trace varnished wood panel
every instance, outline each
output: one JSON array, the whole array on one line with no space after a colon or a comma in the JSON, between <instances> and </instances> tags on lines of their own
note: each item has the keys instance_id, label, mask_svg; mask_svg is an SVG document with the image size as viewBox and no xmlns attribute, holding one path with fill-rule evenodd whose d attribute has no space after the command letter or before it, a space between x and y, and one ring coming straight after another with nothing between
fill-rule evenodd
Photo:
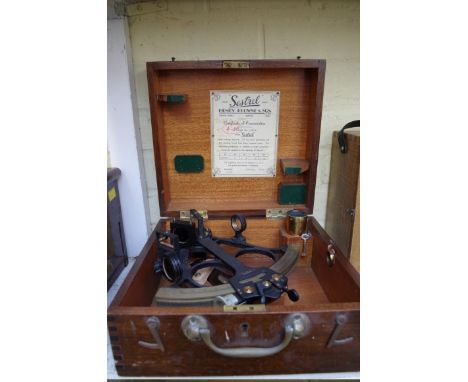
<instances>
[{"instance_id":1,"label":"varnished wood panel","mask_svg":"<svg viewBox=\"0 0 468 382\"><path fill-rule=\"evenodd\" d=\"M359 279L346 258L341 253L338 259L338 273L332 274L318 266L314 266L314 261L324 261L324 245L331 240L314 219L312 226L314 240L323 244L315 247L312 256L312 267L296 267L290 274L290 287L298 290L302 298L295 304L284 296L276 302L266 305L266 312L248 313L224 313L221 307L163 307L149 306L152 295L156 290L158 280L152 274L152 266L155 256L154 231L126 280L108 310L108 326L118 374L124 376L176 376L203 375L208 376L352 371L359 370ZM312 322L311 332L303 338L292 341L286 349L273 356L262 358L228 358L215 354L201 342L193 342L186 339L181 330L181 321L189 314L201 314L208 320L213 340L220 347L256 346L269 347L277 345L283 338L285 318L296 311L306 314ZM255 238L260 245L273 245L280 240L279 229L284 224L283 220L258 219L248 219L248 240ZM165 351L143 348L138 341L155 342L145 322L150 317L157 317L160 322L159 332ZM336 320L339 315L344 315L347 321L337 338L353 338L349 343L328 347L327 343L336 328ZM208 220L209 226L221 235L229 235L229 220ZM248 337L243 337L239 327L245 323L249 326Z\"/></svg>"},{"instance_id":2,"label":"varnished wood panel","mask_svg":"<svg viewBox=\"0 0 468 382\"><path fill-rule=\"evenodd\" d=\"M360 286L359 275L349 261L344 255L333 240L314 218L312 218L312 244L313 248L312 261L312 268L324 291L331 302L360 302ZM331 267L327 261L328 251L329 244L335 252L335 260Z\"/></svg>"},{"instance_id":3,"label":"varnished wood panel","mask_svg":"<svg viewBox=\"0 0 468 382\"><path fill-rule=\"evenodd\" d=\"M332 146L330 170L330 178L328 194L326 220L325 229L344 254L348 257L350 256L355 217L349 212L356 209L356 199L359 175L360 157L360 141L359 132L345 132L348 145L348 152L343 154L340 150L337 140L337 132L334 132Z\"/></svg>"},{"instance_id":4,"label":"varnished wood panel","mask_svg":"<svg viewBox=\"0 0 468 382\"><path fill-rule=\"evenodd\" d=\"M356 199L356 211L355 215L353 232L350 258L351 264L355 267L358 272L360 271L360 182L358 179L358 189Z\"/></svg>"},{"instance_id":5,"label":"varnished wood panel","mask_svg":"<svg viewBox=\"0 0 468 382\"><path fill-rule=\"evenodd\" d=\"M145 306L150 304L154 293L159 283L160 275L155 275L153 271L153 266L157 253L156 248L155 233L153 232L149 238L147 243L141 252L145 256L140 255L116 296L113 302L113 305L127 306Z\"/></svg>"},{"instance_id":6,"label":"varnished wood panel","mask_svg":"<svg viewBox=\"0 0 468 382\"><path fill-rule=\"evenodd\" d=\"M311 330L306 337L291 341L287 348L275 355L261 358L236 358L224 357L213 352L201 341L193 342L186 338L181 329L181 323L184 316L176 315L159 316L161 324L159 332L165 351L148 349L139 345L138 341L155 342L144 322L148 316L140 315L114 316L109 324L113 329L111 338L114 354L117 358L116 367L120 376L197 376L248 375L352 371L359 370L359 312L354 309L339 312L332 310L317 312L305 312L311 321ZM220 347L237 347L248 346L271 347L281 343L284 333L284 324L287 314L243 313L245 314L209 314L205 316L209 323L213 342ZM340 338L354 338L350 343L327 348L327 343L335 327L335 321L338 314L346 315L347 321L340 334ZM248 324L248 337L243 336L241 329L242 324Z\"/></svg>"},{"instance_id":7,"label":"varnished wood panel","mask_svg":"<svg viewBox=\"0 0 468 382\"><path fill-rule=\"evenodd\" d=\"M317 157L320 129L325 62L317 60L300 60L266 61L251 61L250 69L240 70L220 69L223 62L147 63L158 189L161 213L165 216L175 216L179 210L192 208L207 209L212 216L225 216L228 211L243 211L250 215L264 215L265 209L277 207L277 189L279 183L289 179L282 174L279 161L286 156L308 159L311 168L300 177L308 186L306 204L294 206L312 211L315 188ZM211 173L210 94L210 90L277 90L281 92L277 166L277 175L273 178L212 178ZM194 174L186 173L182 174L175 171L174 161L175 155L200 154L206 159L204 172ZM157 103L157 93L187 94L186 102L178 104Z\"/></svg>"},{"instance_id":8,"label":"varnished wood panel","mask_svg":"<svg viewBox=\"0 0 468 382\"><path fill-rule=\"evenodd\" d=\"M287 157L308 159L311 168L303 174L288 178L303 181L309 186L305 205L296 206L309 212L313 210L325 67L323 60L252 60L248 70L222 69L222 61L170 62L148 63L148 82L160 208L163 216L178 216L179 211L193 208L208 209L209 220L205 223L218 236L232 236L228 218L234 211L257 217L248 219L245 235L249 242L270 247L278 246L284 240L281 230L285 221L260 218L267 208L278 207L276 191L278 183L284 181L279 160ZM157 254L154 231L150 236L137 261L108 310L108 326L118 374L128 376L172 376L203 375L207 376L328 372L359 370L359 275L340 252L333 270L326 268L326 247L331 239L314 219L312 226L314 245L309 244L309 252L289 274L289 286L298 290L301 299L295 303L284 296L266 306L266 311L254 313L224 312L221 307L160 307L151 305L154 294L165 281L152 273ZM277 178L229 178L219 179L211 177L210 114L209 90L281 90L280 128ZM201 342L192 342L185 338L180 327L182 320L189 314L203 315L209 322L213 340L220 347L256 346L269 347L280 343L284 334L284 322L287 316L298 312L306 314L312 322L311 331L303 338L292 341L288 347L276 355L263 358L228 358L215 354ZM174 156L184 154L202 154L205 159L205 171L200 174L178 174L174 167ZM143 348L138 341L155 342L146 325L147 318L155 316L160 320L159 332L165 351ZM338 314L348 318L338 338L353 337L349 343L328 347L327 343L335 329ZM158 93L187 94L187 101L181 105L156 102ZM241 324L249 324L248 336L243 336L240 330ZM255 255L247 261L259 262Z\"/></svg>"}]
</instances>

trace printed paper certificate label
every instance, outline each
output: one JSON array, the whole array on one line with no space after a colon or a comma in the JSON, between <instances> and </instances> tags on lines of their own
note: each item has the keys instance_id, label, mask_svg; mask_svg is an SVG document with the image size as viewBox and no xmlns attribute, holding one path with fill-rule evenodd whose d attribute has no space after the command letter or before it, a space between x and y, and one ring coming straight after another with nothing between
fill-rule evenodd
<instances>
[{"instance_id":1,"label":"printed paper certificate label","mask_svg":"<svg viewBox=\"0 0 468 382\"><path fill-rule=\"evenodd\" d=\"M276 177L277 148L280 92L276 91L211 91L211 121L212 177Z\"/></svg>"}]
</instances>

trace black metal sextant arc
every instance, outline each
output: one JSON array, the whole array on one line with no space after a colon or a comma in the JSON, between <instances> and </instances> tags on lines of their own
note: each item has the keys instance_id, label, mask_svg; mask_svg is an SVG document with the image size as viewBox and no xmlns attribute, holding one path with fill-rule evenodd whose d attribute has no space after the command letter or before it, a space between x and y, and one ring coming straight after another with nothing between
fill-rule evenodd
<instances>
[{"instance_id":1,"label":"black metal sextant arc","mask_svg":"<svg viewBox=\"0 0 468 382\"><path fill-rule=\"evenodd\" d=\"M285 292L292 301L296 301L300 298L296 290L288 288L287 272L292 269L298 257L299 250L295 247L275 248L268 248L248 243L242 233L248 228L246 218L242 215L236 214L231 217L231 226L235 236L228 238L214 237L211 230L205 227L203 219L197 210L190 210L190 221L173 220L170 225L170 230L156 230L158 253L154 268L155 272L163 274L172 284L169 288L160 288L156 296L156 303L164 305L201 305L209 303L237 304L258 302L262 304L277 299ZM238 259L245 254L263 255L274 261L272 267L252 267L246 265ZM204 270L212 275L210 286L202 285L196 277Z\"/></svg>"}]
</instances>

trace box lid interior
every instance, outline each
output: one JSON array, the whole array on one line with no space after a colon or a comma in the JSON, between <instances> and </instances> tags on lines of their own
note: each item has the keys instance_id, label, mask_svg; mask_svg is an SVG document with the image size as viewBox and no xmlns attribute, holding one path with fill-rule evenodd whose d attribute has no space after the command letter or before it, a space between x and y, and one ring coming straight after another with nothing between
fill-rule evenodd
<instances>
[{"instance_id":1,"label":"box lid interior","mask_svg":"<svg viewBox=\"0 0 468 382\"><path fill-rule=\"evenodd\" d=\"M155 162L161 216L179 216L180 212L194 208L207 211L210 217L225 217L237 212L252 216L264 216L267 209L288 209L297 208L312 214L314 201L325 68L325 60L249 60L243 69L230 69L225 61L196 61L152 62L147 64L148 80ZM212 90L223 91L275 91L280 92L276 174L272 177L216 177L212 175L211 118L211 95ZM280 189L285 185L302 184L305 195L301 202L284 200L279 197ZM192 170L189 163L187 172L181 171L175 159L181 156L203 157L203 170L197 171L195 161ZM294 159L307 164L307 169L299 174L286 174L285 163L295 163Z\"/></svg>"}]
</instances>

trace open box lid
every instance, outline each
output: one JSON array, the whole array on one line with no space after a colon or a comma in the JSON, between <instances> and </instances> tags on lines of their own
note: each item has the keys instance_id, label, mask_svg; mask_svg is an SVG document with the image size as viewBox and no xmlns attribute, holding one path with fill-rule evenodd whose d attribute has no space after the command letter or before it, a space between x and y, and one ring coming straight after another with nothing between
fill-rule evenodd
<instances>
[{"instance_id":1,"label":"open box lid","mask_svg":"<svg viewBox=\"0 0 468 382\"><path fill-rule=\"evenodd\" d=\"M325 70L325 60L297 60L192 61L147 62L147 69L156 173L161 215L178 217L193 208L204 211L211 217L227 217L236 212L251 216L260 216L282 214L294 207L312 214L314 202ZM234 166L239 165L254 175L236 175ZM254 134L242 134L254 125ZM256 115L259 110L268 114L269 119L264 115ZM260 174L267 166L270 174ZM225 166L218 173L219 163ZM245 122L248 127L238 127Z\"/></svg>"}]
</instances>

